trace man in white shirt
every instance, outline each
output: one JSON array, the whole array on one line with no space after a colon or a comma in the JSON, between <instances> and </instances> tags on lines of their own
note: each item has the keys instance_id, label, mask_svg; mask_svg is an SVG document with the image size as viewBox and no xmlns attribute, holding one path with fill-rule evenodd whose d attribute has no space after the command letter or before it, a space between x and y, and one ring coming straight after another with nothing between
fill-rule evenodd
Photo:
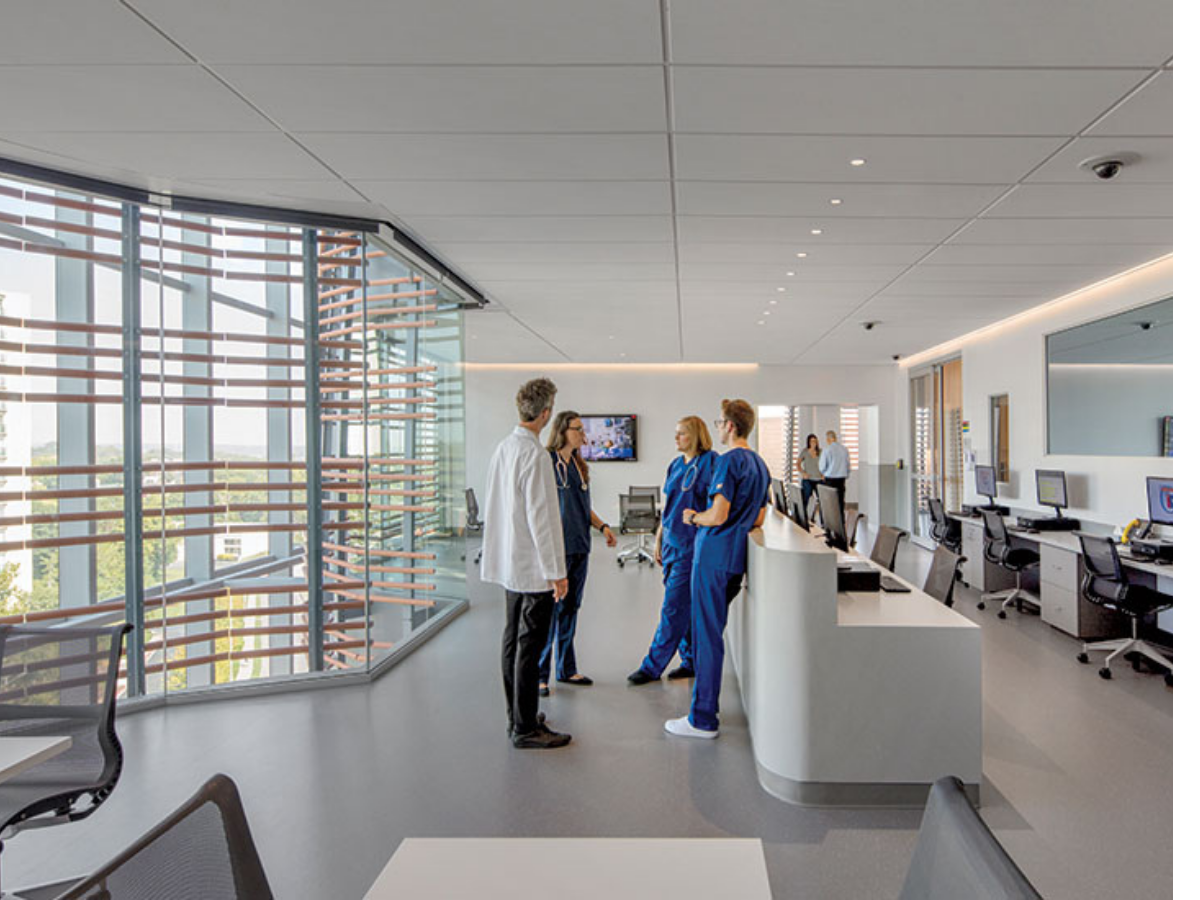
<instances>
[{"instance_id":1,"label":"man in white shirt","mask_svg":"<svg viewBox=\"0 0 1200 900\"><path fill-rule=\"evenodd\" d=\"M515 396L520 423L497 447L490 460L485 497L485 521L480 578L503 586L506 591L506 623L502 644L502 668L511 743L519 749L545 749L566 746L572 736L550 730L538 712L539 654L546 643L555 604L566 594L568 586L563 532L552 463L537 437L552 416L556 387L549 379L536 379L523 385Z\"/></svg>"},{"instance_id":2,"label":"man in white shirt","mask_svg":"<svg viewBox=\"0 0 1200 900\"><path fill-rule=\"evenodd\" d=\"M839 504L844 511L846 483L850 473L850 459L849 454L845 447L837 442L837 433L831 430L826 432L827 443L820 455L818 465L826 483L837 490Z\"/></svg>"}]
</instances>

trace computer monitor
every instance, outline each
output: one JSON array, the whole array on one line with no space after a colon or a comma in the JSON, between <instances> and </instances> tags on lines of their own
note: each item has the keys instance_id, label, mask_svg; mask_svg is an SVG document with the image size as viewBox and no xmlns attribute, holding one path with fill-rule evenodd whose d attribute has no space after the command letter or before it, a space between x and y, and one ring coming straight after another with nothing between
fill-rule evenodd
<instances>
[{"instance_id":1,"label":"computer monitor","mask_svg":"<svg viewBox=\"0 0 1200 900\"><path fill-rule=\"evenodd\" d=\"M821 511L821 515L825 530L825 538L828 545L844 552L848 552L849 548L841 503L836 488L820 483L817 488Z\"/></svg>"},{"instance_id":2,"label":"computer monitor","mask_svg":"<svg viewBox=\"0 0 1200 900\"><path fill-rule=\"evenodd\" d=\"M995 467L988 465L977 465L975 471L976 493L986 497L990 500L994 501L997 496L997 489Z\"/></svg>"},{"instance_id":3,"label":"computer monitor","mask_svg":"<svg viewBox=\"0 0 1200 900\"><path fill-rule=\"evenodd\" d=\"M803 501L803 494L799 486L785 484L784 488L788 507L788 514L794 523L806 531L810 531L810 524L807 514L807 510Z\"/></svg>"},{"instance_id":4,"label":"computer monitor","mask_svg":"<svg viewBox=\"0 0 1200 900\"><path fill-rule=\"evenodd\" d=\"M787 515L787 505L784 493L784 486L782 481L778 479L772 479L770 485L772 501L777 511L783 514Z\"/></svg>"},{"instance_id":5,"label":"computer monitor","mask_svg":"<svg viewBox=\"0 0 1200 900\"><path fill-rule=\"evenodd\" d=\"M1056 515L1061 516L1061 510L1068 506L1067 485L1065 472L1058 470L1035 470L1035 475L1037 502L1041 505L1052 507L1056 509Z\"/></svg>"},{"instance_id":6,"label":"computer monitor","mask_svg":"<svg viewBox=\"0 0 1200 900\"><path fill-rule=\"evenodd\" d=\"M1173 478L1157 477L1150 476L1146 478L1148 500L1149 518L1152 523L1173 526Z\"/></svg>"}]
</instances>

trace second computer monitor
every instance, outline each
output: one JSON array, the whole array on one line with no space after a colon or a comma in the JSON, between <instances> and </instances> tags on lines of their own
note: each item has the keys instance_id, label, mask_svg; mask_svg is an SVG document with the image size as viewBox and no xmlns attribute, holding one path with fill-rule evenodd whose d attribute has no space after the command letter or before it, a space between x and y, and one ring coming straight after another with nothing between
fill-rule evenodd
<instances>
[{"instance_id":1,"label":"second computer monitor","mask_svg":"<svg viewBox=\"0 0 1200 900\"><path fill-rule=\"evenodd\" d=\"M975 469L976 493L993 500L997 497L997 489L995 467L988 465L977 465Z\"/></svg>"},{"instance_id":2,"label":"second computer monitor","mask_svg":"<svg viewBox=\"0 0 1200 900\"><path fill-rule=\"evenodd\" d=\"M1035 470L1035 475L1037 503L1060 510L1068 507L1067 485L1065 472L1058 470Z\"/></svg>"},{"instance_id":3,"label":"second computer monitor","mask_svg":"<svg viewBox=\"0 0 1200 900\"><path fill-rule=\"evenodd\" d=\"M825 530L827 543L831 546L844 552L848 552L849 548L841 503L836 489L827 485L819 484L817 488L822 520Z\"/></svg>"},{"instance_id":4,"label":"second computer monitor","mask_svg":"<svg viewBox=\"0 0 1200 900\"><path fill-rule=\"evenodd\" d=\"M1156 524L1173 525L1173 478L1153 477L1147 477L1148 508L1150 521Z\"/></svg>"}]
</instances>

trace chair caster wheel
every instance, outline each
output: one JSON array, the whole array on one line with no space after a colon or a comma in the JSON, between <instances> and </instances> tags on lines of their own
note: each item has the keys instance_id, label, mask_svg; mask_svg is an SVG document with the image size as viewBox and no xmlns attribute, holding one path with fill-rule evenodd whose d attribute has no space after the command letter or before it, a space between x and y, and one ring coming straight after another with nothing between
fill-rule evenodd
<instances>
[{"instance_id":1,"label":"chair caster wheel","mask_svg":"<svg viewBox=\"0 0 1200 900\"><path fill-rule=\"evenodd\" d=\"M1166 686L1171 687L1173 686L1173 673L1169 672L1165 674L1165 680Z\"/></svg>"},{"instance_id":2,"label":"chair caster wheel","mask_svg":"<svg viewBox=\"0 0 1200 900\"><path fill-rule=\"evenodd\" d=\"M1001 619L1006 619L1007 615L1005 611L1001 610L1000 612L999 610L998 617Z\"/></svg>"},{"instance_id":3,"label":"chair caster wheel","mask_svg":"<svg viewBox=\"0 0 1200 900\"><path fill-rule=\"evenodd\" d=\"M1106 667L1099 669L1098 673L1101 678L1105 680L1111 680L1112 676L1112 673L1110 669Z\"/></svg>"},{"instance_id":4,"label":"chair caster wheel","mask_svg":"<svg viewBox=\"0 0 1200 900\"><path fill-rule=\"evenodd\" d=\"M625 563L621 560L618 560L617 563L619 568L624 568Z\"/></svg>"},{"instance_id":5,"label":"chair caster wheel","mask_svg":"<svg viewBox=\"0 0 1200 900\"><path fill-rule=\"evenodd\" d=\"M980 601L977 605L977 610L982 610L986 609L986 603L982 601Z\"/></svg>"},{"instance_id":6,"label":"chair caster wheel","mask_svg":"<svg viewBox=\"0 0 1200 900\"><path fill-rule=\"evenodd\" d=\"M1089 662L1089 655L1085 652L1081 652L1076 656L1077 661L1085 664Z\"/></svg>"}]
</instances>

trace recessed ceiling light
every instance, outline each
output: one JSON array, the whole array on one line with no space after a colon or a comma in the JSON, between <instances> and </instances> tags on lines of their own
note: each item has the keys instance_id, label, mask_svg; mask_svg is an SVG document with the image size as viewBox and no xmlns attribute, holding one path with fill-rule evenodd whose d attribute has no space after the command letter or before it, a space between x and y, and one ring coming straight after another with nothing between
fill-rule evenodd
<instances>
[{"instance_id":1,"label":"recessed ceiling light","mask_svg":"<svg viewBox=\"0 0 1200 900\"><path fill-rule=\"evenodd\" d=\"M778 287L776 288L777 292L783 292L787 291L785 287Z\"/></svg>"},{"instance_id":2,"label":"recessed ceiling light","mask_svg":"<svg viewBox=\"0 0 1200 900\"><path fill-rule=\"evenodd\" d=\"M830 201L831 205L841 205L843 201L837 198L832 198Z\"/></svg>"},{"instance_id":3,"label":"recessed ceiling light","mask_svg":"<svg viewBox=\"0 0 1200 900\"><path fill-rule=\"evenodd\" d=\"M800 252L796 253L797 258L805 258L809 255L805 252Z\"/></svg>"},{"instance_id":4,"label":"recessed ceiling light","mask_svg":"<svg viewBox=\"0 0 1200 900\"><path fill-rule=\"evenodd\" d=\"M778 300L773 299L768 302L772 305L776 305L778 304Z\"/></svg>"},{"instance_id":5,"label":"recessed ceiling light","mask_svg":"<svg viewBox=\"0 0 1200 900\"><path fill-rule=\"evenodd\" d=\"M625 352L621 352L620 355L620 357L625 358L627 354Z\"/></svg>"},{"instance_id":6,"label":"recessed ceiling light","mask_svg":"<svg viewBox=\"0 0 1200 900\"><path fill-rule=\"evenodd\" d=\"M816 229L811 229L811 234L814 235L821 235L823 232L823 230L818 228Z\"/></svg>"},{"instance_id":7,"label":"recessed ceiling light","mask_svg":"<svg viewBox=\"0 0 1200 900\"><path fill-rule=\"evenodd\" d=\"M762 315L767 316L771 315L771 310L765 310L767 311L763 311Z\"/></svg>"},{"instance_id":8,"label":"recessed ceiling light","mask_svg":"<svg viewBox=\"0 0 1200 900\"><path fill-rule=\"evenodd\" d=\"M850 160L850 165L855 167L859 167L865 165L866 160L861 158L855 158Z\"/></svg>"},{"instance_id":9,"label":"recessed ceiling light","mask_svg":"<svg viewBox=\"0 0 1200 900\"><path fill-rule=\"evenodd\" d=\"M758 320L756 324L759 326L761 326L765 324L765 320Z\"/></svg>"},{"instance_id":10,"label":"recessed ceiling light","mask_svg":"<svg viewBox=\"0 0 1200 900\"><path fill-rule=\"evenodd\" d=\"M789 271L785 274L790 277L794 277L795 276L795 272L793 271Z\"/></svg>"},{"instance_id":11,"label":"recessed ceiling light","mask_svg":"<svg viewBox=\"0 0 1200 900\"><path fill-rule=\"evenodd\" d=\"M613 335L609 335L608 338L610 340L614 340L615 338L615 336Z\"/></svg>"}]
</instances>

